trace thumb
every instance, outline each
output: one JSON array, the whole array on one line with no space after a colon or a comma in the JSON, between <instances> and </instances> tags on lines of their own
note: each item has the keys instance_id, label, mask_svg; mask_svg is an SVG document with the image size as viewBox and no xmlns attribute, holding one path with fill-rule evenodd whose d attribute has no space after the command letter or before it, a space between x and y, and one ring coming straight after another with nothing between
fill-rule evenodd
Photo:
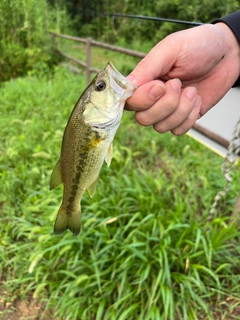
<instances>
[{"instance_id":1,"label":"thumb","mask_svg":"<svg viewBox=\"0 0 240 320\"><path fill-rule=\"evenodd\" d=\"M168 37L161 41L147 54L145 58L142 59L131 73L127 77L131 82L139 86L150 81L158 79L162 77L171 70L176 61L178 57L177 55L178 49L176 48L176 44L172 41L170 35Z\"/></svg>"}]
</instances>

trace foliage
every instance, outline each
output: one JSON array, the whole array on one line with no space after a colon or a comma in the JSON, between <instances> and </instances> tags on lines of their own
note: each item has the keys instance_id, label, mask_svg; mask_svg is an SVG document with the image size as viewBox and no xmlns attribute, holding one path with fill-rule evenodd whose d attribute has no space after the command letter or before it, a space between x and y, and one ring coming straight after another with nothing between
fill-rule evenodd
<instances>
[{"instance_id":1,"label":"foliage","mask_svg":"<svg viewBox=\"0 0 240 320\"><path fill-rule=\"evenodd\" d=\"M182 24L128 18L124 17L103 16L102 14L113 14L118 13L166 18L171 19L178 19L186 21L190 21L208 23L217 18L239 9L239 1L235 0L215 0L211 1L205 0L186 0L182 1L178 0L173 1L171 0L134 1L130 0L118 1L111 0L107 1L91 1L91 3L81 0L74 0L75 6L69 6L69 11L72 16L76 18L75 23L75 28L78 34L89 36L110 42L116 42L124 40L127 45L132 44L137 39L140 43L151 42L151 46L155 44L170 33L188 27L188 25Z\"/></svg>"},{"instance_id":2,"label":"foliage","mask_svg":"<svg viewBox=\"0 0 240 320\"><path fill-rule=\"evenodd\" d=\"M55 31L59 33L68 33L96 38L100 40L112 43L117 43L123 46L130 46L142 51L147 51L161 39L170 33L189 26L172 23L165 23L153 21L106 16L101 14L116 13L133 14L196 21L208 22L215 18L237 9L239 5L238 1L227 0L213 1L188 0L182 1L137 1L125 0L120 2L111 0L105 1L67 0L1 0L0 5L0 82L23 75L39 66L50 67L60 59L51 52L51 40L48 31Z\"/></svg>"},{"instance_id":3,"label":"foliage","mask_svg":"<svg viewBox=\"0 0 240 320\"><path fill-rule=\"evenodd\" d=\"M0 185L1 189L0 262L3 284L10 296L4 298L12 301L17 295L22 297L32 295L41 298L54 313L54 319L106 319L132 320L183 319L199 319L199 313L206 319L211 319L211 305L215 300L217 304L227 297L235 298L239 303L240 262L239 231L228 219L238 188L236 171L230 194L221 204L217 216L211 221L207 221L209 209L216 193L225 185L220 169L222 159L186 136L174 137L169 134L159 135L150 128L143 128L136 124L131 114L125 113L120 129L115 140L113 161L110 168L103 166L96 193L92 199L85 193L82 203L82 232L77 238L68 232L60 236L53 236L52 228L61 199L63 189L59 188L50 192L48 188L51 171L59 155L62 133L72 108L85 86L84 77L72 75L62 68L56 68L53 76L37 74L7 82L1 88L0 101L3 115L0 120Z\"/></svg>"},{"instance_id":4,"label":"foliage","mask_svg":"<svg viewBox=\"0 0 240 320\"><path fill-rule=\"evenodd\" d=\"M48 33L50 29L58 32L62 32L66 31L69 24L69 21L64 7L56 6L52 8L48 5L47 0L10 0L12 1L2 0L0 3L0 53L0 81L4 81L24 74L28 71L39 67L39 64L49 66L53 64L55 58L51 51L50 46L51 45L50 36Z\"/></svg>"},{"instance_id":5,"label":"foliage","mask_svg":"<svg viewBox=\"0 0 240 320\"><path fill-rule=\"evenodd\" d=\"M238 1L130 1L110 1L14 0L1 0L0 5L0 79L4 80L28 73L28 78L20 78L1 84L0 100L3 116L0 120L1 135L0 140L0 270L2 286L9 294L3 298L6 302L32 295L46 302L46 307L54 311L54 319L121 319L162 319L198 319L199 314L207 319L212 319L212 306L220 304L227 296L240 303L239 229L229 219L238 188L236 171L230 194L221 203L217 216L208 222L208 212L215 195L224 185L220 169L222 160L187 137L174 137L169 134L159 135L150 128L142 128L135 123L132 115L126 113L115 141L114 157L110 168L103 167L95 196L91 199L86 193L82 201L82 232L77 238L68 232L61 236L53 236L52 228L62 196L62 187L49 192L49 177L59 154L63 130L71 110L86 85L83 76L74 76L58 66L52 76L49 67L54 63L47 31L66 32L74 20L76 34L131 46L144 52L167 34L182 27L172 24L98 16L100 12L118 12L208 22L237 8ZM118 68L128 73L135 61L126 61L118 56L116 62ZM103 60L96 50L100 65L109 57L106 52ZM65 3L73 20L68 19Z\"/></svg>"}]
</instances>

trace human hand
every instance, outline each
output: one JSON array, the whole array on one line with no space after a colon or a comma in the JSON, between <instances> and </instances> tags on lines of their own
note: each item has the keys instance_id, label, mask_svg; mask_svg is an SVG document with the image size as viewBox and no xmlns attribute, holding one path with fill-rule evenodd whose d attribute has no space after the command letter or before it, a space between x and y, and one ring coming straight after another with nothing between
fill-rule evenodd
<instances>
[{"instance_id":1,"label":"human hand","mask_svg":"<svg viewBox=\"0 0 240 320\"><path fill-rule=\"evenodd\" d=\"M187 132L197 120L219 101L227 92L232 86L239 76L240 72L240 51L239 44L229 27L223 23L218 23L214 25L205 25L174 33L158 43L149 53L136 67L128 77L130 81L139 86L131 98L127 100L126 109L136 111L136 118L139 123L146 126L151 125L159 132L165 132L170 130L174 134L179 135Z\"/></svg>"}]
</instances>

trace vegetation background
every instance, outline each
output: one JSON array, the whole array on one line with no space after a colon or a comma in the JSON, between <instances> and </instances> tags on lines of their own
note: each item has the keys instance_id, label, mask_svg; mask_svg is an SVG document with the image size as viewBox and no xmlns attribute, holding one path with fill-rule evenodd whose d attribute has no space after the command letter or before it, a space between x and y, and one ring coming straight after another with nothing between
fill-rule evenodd
<instances>
[{"instance_id":1,"label":"vegetation background","mask_svg":"<svg viewBox=\"0 0 240 320\"><path fill-rule=\"evenodd\" d=\"M92 37L96 39L125 46L130 46L141 51L147 51L161 39L170 33L187 27L186 25L171 23L163 23L154 21L113 17L102 15L110 13L119 13L161 17L207 23L239 8L239 1L235 0L182 0L161 0L144 1L140 0L124 0L120 1L108 0L38 0L2 0L0 4L0 81L26 74L29 70L50 67L59 60L51 51L48 31L51 30L60 33L69 33L73 35Z\"/></svg>"},{"instance_id":2,"label":"vegetation background","mask_svg":"<svg viewBox=\"0 0 240 320\"><path fill-rule=\"evenodd\" d=\"M50 192L48 187L51 170L58 159L63 131L72 108L86 85L84 75L73 75L59 64L60 60L51 49L49 30L81 36L88 36L111 43L146 52L157 42L169 33L188 26L182 25L105 16L100 13L125 13L204 22L208 22L239 8L239 1L159 1L91 1L1 0L0 5L0 102L2 113L0 120L0 218L0 270L1 278L0 297L0 319L23 319L23 315L15 308L20 300L34 305L31 316L46 319L122 320L193 319L238 319L240 314L240 261L239 228L229 220L235 199L239 191L239 168L234 172L232 187L227 197L221 201L216 216L208 222L208 213L216 193L224 187L224 180L221 174L222 159L186 136L176 138L170 134L159 135L150 128L143 128L136 124L132 114L125 112L120 130L115 140L113 161L110 168L103 166L96 194L91 200L86 193L82 201L83 221L80 237L74 237L68 232L61 236L53 236L52 228L61 199L62 188ZM102 50L95 53L95 66L99 68L106 59L112 60L125 75L138 61ZM85 53L81 48L67 44L62 44L67 49L81 56Z\"/></svg>"}]
</instances>

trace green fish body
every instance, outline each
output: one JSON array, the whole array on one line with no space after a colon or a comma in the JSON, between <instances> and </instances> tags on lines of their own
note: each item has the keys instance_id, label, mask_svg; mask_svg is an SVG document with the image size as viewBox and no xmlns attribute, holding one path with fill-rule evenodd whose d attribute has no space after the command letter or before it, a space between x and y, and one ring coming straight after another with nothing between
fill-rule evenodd
<instances>
[{"instance_id":1,"label":"green fish body","mask_svg":"<svg viewBox=\"0 0 240 320\"><path fill-rule=\"evenodd\" d=\"M96 76L83 93L76 104L68 121L63 137L60 157L52 173L50 181L50 190L63 183L64 187L62 203L59 209L56 221L54 227L54 233L59 234L68 229L76 236L80 231L81 223L81 212L80 201L86 189L89 191L90 197L94 194L100 170L103 164L104 160L110 165L112 154L112 142L120 123L126 99L130 97L136 88L133 84L117 71L113 65L109 62L105 68L100 72Z\"/></svg>"}]
</instances>

